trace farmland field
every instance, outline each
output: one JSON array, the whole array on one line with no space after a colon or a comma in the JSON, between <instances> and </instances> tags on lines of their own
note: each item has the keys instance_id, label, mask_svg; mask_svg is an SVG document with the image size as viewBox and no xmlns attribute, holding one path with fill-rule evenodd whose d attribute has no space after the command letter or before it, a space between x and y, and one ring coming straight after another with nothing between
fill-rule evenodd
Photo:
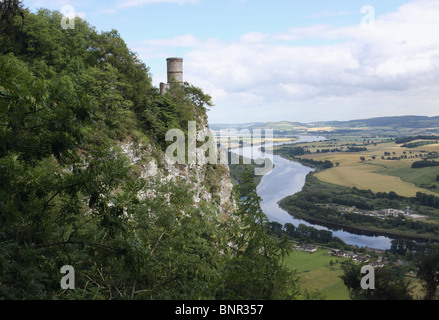
<instances>
[{"instance_id":1,"label":"farmland field","mask_svg":"<svg viewBox=\"0 0 439 320\"><path fill-rule=\"evenodd\" d=\"M319 249L314 253L309 253L301 251L292 251L286 262L289 267L298 271L302 288L310 292L317 290L328 300L349 300L350 298L347 289L342 280L339 276L343 274L340 263L347 260L346 258L340 258L328 255L326 255L329 250L323 249ZM331 260L333 261L333 266L329 265Z\"/></svg>"},{"instance_id":2,"label":"farmland field","mask_svg":"<svg viewBox=\"0 0 439 320\"><path fill-rule=\"evenodd\" d=\"M320 248L314 253L309 253L301 251L292 251L286 262L287 266L297 271L300 278L299 281L302 289L311 292L318 291L325 300L351 300L347 288L340 277L343 273L341 267L341 263L348 260L347 258L340 258L329 255L327 249ZM425 293L418 278L412 275L407 274L404 279L409 282L409 289L413 299L417 300L421 299ZM332 259L333 266L329 265Z\"/></svg>"},{"instance_id":3,"label":"farmland field","mask_svg":"<svg viewBox=\"0 0 439 320\"><path fill-rule=\"evenodd\" d=\"M329 160L336 165L332 168L320 172L316 174L319 179L326 182L363 189L369 189L375 192L388 192L393 191L401 195L410 197L415 196L417 192L437 195L439 191L439 182L435 180L439 173L439 167L432 167L415 169L411 168L412 163L425 158L428 153L439 152L439 144L433 144L412 148L407 148L393 142L388 142L384 140L363 142L359 137L341 137L334 141L328 141L310 144L299 145L312 153L300 156L300 158L321 161ZM359 147L367 148L367 150L358 152L319 152L323 150L329 150L338 149L346 151L347 147L353 144Z\"/></svg>"}]
</instances>

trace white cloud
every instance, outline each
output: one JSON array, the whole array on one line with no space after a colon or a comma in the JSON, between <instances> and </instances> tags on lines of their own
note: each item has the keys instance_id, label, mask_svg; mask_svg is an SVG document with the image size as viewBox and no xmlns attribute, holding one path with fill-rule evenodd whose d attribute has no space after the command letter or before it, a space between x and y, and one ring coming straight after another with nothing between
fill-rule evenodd
<instances>
[{"instance_id":1,"label":"white cloud","mask_svg":"<svg viewBox=\"0 0 439 320\"><path fill-rule=\"evenodd\" d=\"M213 96L216 105L209 114L212 122L223 122L230 118L229 122L236 122L264 120L282 120L303 121L358 118L364 116L415 114L438 115L439 69L439 2L427 0L417 0L400 7L397 11L377 18L374 30L361 29L361 24L338 28L327 25L317 25L299 28L292 28L284 32L269 34L256 31L245 34L235 41L223 41L216 39L199 39L192 35L184 35L168 39L150 40L143 42L150 50L162 53L171 47L184 47L189 51L185 55L185 80L197 85ZM314 41L325 40L326 45L297 45L296 40L310 40Z\"/></svg>"},{"instance_id":2,"label":"white cloud","mask_svg":"<svg viewBox=\"0 0 439 320\"><path fill-rule=\"evenodd\" d=\"M251 33L247 33L241 36L240 41L246 43L253 43L260 42L264 40L268 37L268 35L260 32L249 32Z\"/></svg>"}]
</instances>

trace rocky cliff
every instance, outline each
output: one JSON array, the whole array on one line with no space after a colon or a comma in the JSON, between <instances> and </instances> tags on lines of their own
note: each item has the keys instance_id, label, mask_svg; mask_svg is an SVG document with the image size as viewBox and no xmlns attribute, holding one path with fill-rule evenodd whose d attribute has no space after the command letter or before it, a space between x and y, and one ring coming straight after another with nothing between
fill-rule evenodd
<instances>
[{"instance_id":1,"label":"rocky cliff","mask_svg":"<svg viewBox=\"0 0 439 320\"><path fill-rule=\"evenodd\" d=\"M139 177L146 180L156 178L163 183L182 181L188 183L194 193L194 206L199 205L202 201L206 201L218 208L218 213L224 216L230 215L236 208L236 203L233 188L233 184L228 165L214 164L171 164L166 160L165 153L152 144L146 144L136 141L124 141L119 143L123 153L129 160L130 164L137 168ZM207 118L201 120L201 134L206 134L209 130ZM223 151L217 148L218 162L219 164L220 155Z\"/></svg>"}]
</instances>

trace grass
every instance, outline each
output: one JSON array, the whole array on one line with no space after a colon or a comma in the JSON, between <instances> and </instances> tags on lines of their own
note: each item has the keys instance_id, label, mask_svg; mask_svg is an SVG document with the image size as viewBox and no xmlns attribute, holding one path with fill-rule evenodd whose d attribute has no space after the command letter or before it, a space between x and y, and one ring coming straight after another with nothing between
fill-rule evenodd
<instances>
[{"instance_id":1,"label":"grass","mask_svg":"<svg viewBox=\"0 0 439 320\"><path fill-rule=\"evenodd\" d=\"M436 178L439 174L439 168L435 167L429 167L414 169L407 167L401 168L395 168L387 170L382 172L382 174L385 174L399 177L403 180L414 184L418 187L427 186L436 186L436 189L430 190L435 192L439 192L439 181L436 181Z\"/></svg>"},{"instance_id":2,"label":"grass","mask_svg":"<svg viewBox=\"0 0 439 320\"><path fill-rule=\"evenodd\" d=\"M351 187L356 187L360 189L370 190L375 193L380 192L388 192L393 191L402 196L411 197L415 196L417 192L429 193L434 194L431 191L418 187L414 184L403 180L399 177L385 174L382 172L376 172L376 168L359 164L346 167L342 167L332 168L328 170L317 173L316 176L322 181L341 185Z\"/></svg>"},{"instance_id":3,"label":"grass","mask_svg":"<svg viewBox=\"0 0 439 320\"><path fill-rule=\"evenodd\" d=\"M324 296L326 300L350 300L348 291L341 278L338 277L342 275L342 272L340 262L348 260L345 258L340 258L328 255L327 256L328 249L319 249L314 253L309 253L301 251L292 251L292 252L286 261L287 266L298 271L300 278L300 282L302 289L305 289L309 292L319 291ZM333 262L333 267L330 266L331 259ZM335 263L337 259L339 263Z\"/></svg>"},{"instance_id":4,"label":"grass","mask_svg":"<svg viewBox=\"0 0 439 320\"><path fill-rule=\"evenodd\" d=\"M341 258L326 255L328 250L319 248L316 252L311 254L306 252L298 251L293 251L286 262L287 266L295 270L299 273L301 289L310 292L318 291L327 300L351 300L347 289L340 277L343 273L340 263L349 259ZM414 300L421 300L425 293L419 280L415 277L407 275L405 279L410 282L409 289ZM332 267L329 265L331 260L334 262Z\"/></svg>"},{"instance_id":5,"label":"grass","mask_svg":"<svg viewBox=\"0 0 439 320\"><path fill-rule=\"evenodd\" d=\"M406 274L405 279L410 283L409 285L409 289L414 300L422 300L425 295L425 292L421 283L419 279L415 277L407 275Z\"/></svg>"},{"instance_id":6,"label":"grass","mask_svg":"<svg viewBox=\"0 0 439 320\"><path fill-rule=\"evenodd\" d=\"M439 171L439 167L433 167L418 169L411 168L411 164L415 161L420 160L419 155L426 153L420 151L425 151L430 152L435 151L439 152L439 144L435 144L413 148L405 148L392 142L387 142L377 141L377 145L371 144L367 145L367 151L351 153L345 152L323 153L314 153L318 149L329 149L345 147L350 143L355 143L360 147L362 142L356 137L342 137L337 141L314 142L300 145L310 150L313 154L301 156L305 158L321 161L329 160L338 165L330 169L320 172L316 176L322 181L349 187L356 187L362 189L369 189L375 192L388 192L393 191L403 196L412 197L418 192L437 195L439 191L439 182L435 181ZM395 160L387 160L388 155L383 159L381 158L385 152L389 152L391 157L396 157L407 156L407 159ZM360 157L365 157L365 161L360 160ZM437 189L429 189L434 185Z\"/></svg>"}]
</instances>

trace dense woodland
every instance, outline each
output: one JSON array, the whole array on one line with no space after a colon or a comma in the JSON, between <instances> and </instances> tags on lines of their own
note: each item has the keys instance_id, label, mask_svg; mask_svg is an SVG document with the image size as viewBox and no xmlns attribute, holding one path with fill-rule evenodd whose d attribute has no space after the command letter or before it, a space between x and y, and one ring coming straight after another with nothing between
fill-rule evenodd
<instances>
[{"instance_id":1,"label":"dense woodland","mask_svg":"<svg viewBox=\"0 0 439 320\"><path fill-rule=\"evenodd\" d=\"M171 90L162 96L152 84L148 68L127 46L116 30L99 32L85 21L76 17L74 29L61 29L61 13L44 10L31 13L20 1L0 2L0 205L0 299L291 299L297 297L297 281L295 273L283 267L282 260L287 252L287 242L275 240L265 233L265 217L260 208L251 173L244 172L240 191L247 195L238 202L238 209L225 218L218 214L218 208L206 202L194 207L192 192L187 181L162 182L142 179L119 148L117 142L128 140L152 146L151 156L160 164L160 156L166 148L165 134L171 127L187 131L187 122L193 120L200 124L206 120L206 108L212 106L211 97L189 83L171 85ZM64 290L60 287L61 269L65 264L75 267L75 290ZM155 197L138 197L148 192L153 192Z\"/></svg>"},{"instance_id":2,"label":"dense woodland","mask_svg":"<svg viewBox=\"0 0 439 320\"><path fill-rule=\"evenodd\" d=\"M439 166L439 161L429 161L425 159L421 161L419 161L413 162L411 166L413 168L419 168L430 167L434 167Z\"/></svg>"}]
</instances>

